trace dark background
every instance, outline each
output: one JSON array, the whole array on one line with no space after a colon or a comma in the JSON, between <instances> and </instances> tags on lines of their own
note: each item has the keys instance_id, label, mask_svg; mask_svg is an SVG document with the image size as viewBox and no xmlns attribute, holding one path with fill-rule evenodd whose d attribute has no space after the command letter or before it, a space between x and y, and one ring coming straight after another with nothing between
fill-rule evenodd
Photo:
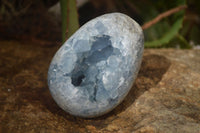
<instances>
[{"instance_id":1,"label":"dark background","mask_svg":"<svg viewBox=\"0 0 200 133\"><path fill-rule=\"evenodd\" d=\"M0 40L12 40L29 41L31 40L37 44L48 45L61 44L61 18L60 14L49 12L49 9L59 1L57 0L28 0L30 1L22 0L0 0ZM139 1L133 0L89 0L88 2L81 6L77 8L79 16L79 20L80 26L82 25L91 19L103 14L111 12L119 12L124 13L128 15L134 19L141 25L147 22L141 14L139 10L145 7L149 8L153 11L156 5L160 6L155 9L162 14L163 11L170 10L165 8L167 4L171 4L168 1L153 3L152 0L143 0ZM184 24L181 30L181 33L188 44L195 47L200 45L200 41L199 37L200 31L200 6L199 8L200 2L197 0L186 0L188 8L187 9L184 18ZM154 18L157 16L149 16L149 18ZM177 47L174 45L169 45L169 47ZM159 26L164 28L164 25ZM163 21L168 21L167 19ZM57 10L59 11L59 7Z\"/></svg>"}]
</instances>

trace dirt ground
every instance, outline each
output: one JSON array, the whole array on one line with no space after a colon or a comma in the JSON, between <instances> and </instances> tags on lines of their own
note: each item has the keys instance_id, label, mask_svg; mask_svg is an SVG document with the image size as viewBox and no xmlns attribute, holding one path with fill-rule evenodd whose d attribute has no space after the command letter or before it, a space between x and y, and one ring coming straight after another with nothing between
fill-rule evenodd
<instances>
[{"instance_id":1,"label":"dirt ground","mask_svg":"<svg viewBox=\"0 0 200 133\"><path fill-rule=\"evenodd\" d=\"M133 87L128 95L122 103L109 113L101 117L92 119L84 119L72 116L60 109L56 104L52 98L48 89L47 82L47 73L50 61L60 45L39 45L29 41L28 43L17 41L1 41L0 44L0 116L0 132L6 133L7 132L78 132L135 132L185 132L198 133L200 130L200 108L199 104L200 90L200 51L196 50L153 49L146 49L144 53L141 69Z\"/></svg>"}]
</instances>

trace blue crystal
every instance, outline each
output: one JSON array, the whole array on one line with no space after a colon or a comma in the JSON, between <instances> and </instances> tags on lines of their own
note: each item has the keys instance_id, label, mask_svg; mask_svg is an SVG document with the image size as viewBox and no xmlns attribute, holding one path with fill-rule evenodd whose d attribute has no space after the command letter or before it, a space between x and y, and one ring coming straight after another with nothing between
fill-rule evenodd
<instances>
[{"instance_id":1,"label":"blue crystal","mask_svg":"<svg viewBox=\"0 0 200 133\"><path fill-rule=\"evenodd\" d=\"M140 26L136 22L126 15L119 13L111 13L96 18L90 21L83 26L63 44L61 48L57 52L51 62L48 73L48 83L51 94L58 105L64 110L72 115L84 117L94 117L102 115L110 111L122 101L128 93L133 84L138 72L141 62L143 51L143 33Z\"/></svg>"}]
</instances>

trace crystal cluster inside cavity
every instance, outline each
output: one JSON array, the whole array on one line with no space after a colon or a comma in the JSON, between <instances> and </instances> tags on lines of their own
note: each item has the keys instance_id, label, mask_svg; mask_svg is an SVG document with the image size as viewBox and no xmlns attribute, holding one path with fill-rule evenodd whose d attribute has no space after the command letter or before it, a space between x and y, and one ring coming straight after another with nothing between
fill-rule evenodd
<instances>
[{"instance_id":1,"label":"crystal cluster inside cavity","mask_svg":"<svg viewBox=\"0 0 200 133\"><path fill-rule=\"evenodd\" d=\"M124 14L116 13L112 13L101 16L92 20L80 28L72 37L68 39L58 51L54 57L51 63L48 74L48 82L51 94L60 107L71 114L84 117L95 117L104 114L112 109L122 101L130 89L138 72L141 61L143 50L143 34L139 25L133 20Z\"/></svg>"}]
</instances>

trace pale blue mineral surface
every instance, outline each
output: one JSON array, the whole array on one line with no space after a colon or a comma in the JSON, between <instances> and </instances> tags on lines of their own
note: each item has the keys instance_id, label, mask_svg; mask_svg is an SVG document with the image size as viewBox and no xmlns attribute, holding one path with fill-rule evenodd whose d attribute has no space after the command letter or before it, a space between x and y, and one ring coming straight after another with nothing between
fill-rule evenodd
<instances>
[{"instance_id":1,"label":"pale blue mineral surface","mask_svg":"<svg viewBox=\"0 0 200 133\"><path fill-rule=\"evenodd\" d=\"M141 28L132 18L120 13L111 13L96 18L90 21L83 26L65 42L55 55L50 65L48 73L48 83L51 94L58 105L64 110L72 115L84 117L94 117L102 115L110 111L122 101L128 93L132 86L137 75L141 62L143 51L144 43L143 33Z\"/></svg>"}]
</instances>

